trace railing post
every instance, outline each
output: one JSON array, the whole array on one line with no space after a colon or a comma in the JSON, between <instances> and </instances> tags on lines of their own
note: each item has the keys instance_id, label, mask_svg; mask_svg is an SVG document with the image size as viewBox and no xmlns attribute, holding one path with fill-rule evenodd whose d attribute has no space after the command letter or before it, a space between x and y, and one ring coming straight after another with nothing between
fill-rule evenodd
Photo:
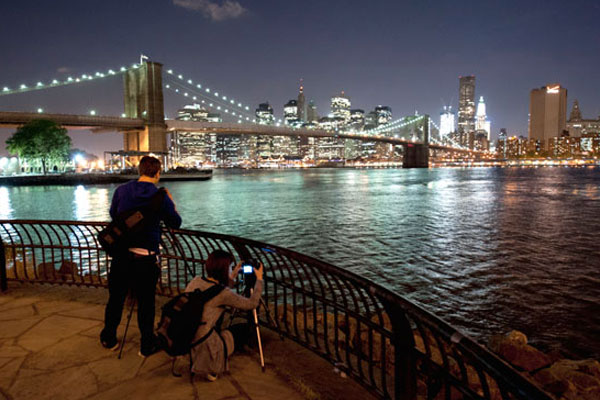
<instances>
[{"instance_id":1,"label":"railing post","mask_svg":"<svg viewBox=\"0 0 600 400\"><path fill-rule=\"evenodd\" d=\"M413 333L409 322L405 314L400 307L385 300L384 307L389 317L392 326L394 351L394 396L396 400L412 400L416 399L417 393L417 384L416 361L414 357L414 349L415 345Z\"/></svg>"},{"instance_id":2,"label":"railing post","mask_svg":"<svg viewBox=\"0 0 600 400\"><path fill-rule=\"evenodd\" d=\"M6 292L7 290L7 281L6 262L4 245L2 240L0 240L0 291L2 292Z\"/></svg>"}]
</instances>

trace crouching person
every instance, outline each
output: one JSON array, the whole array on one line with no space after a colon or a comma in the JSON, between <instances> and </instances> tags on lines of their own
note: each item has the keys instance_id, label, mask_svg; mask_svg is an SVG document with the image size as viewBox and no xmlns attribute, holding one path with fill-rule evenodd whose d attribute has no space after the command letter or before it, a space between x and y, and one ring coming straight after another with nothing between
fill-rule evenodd
<instances>
[{"instance_id":1,"label":"crouching person","mask_svg":"<svg viewBox=\"0 0 600 400\"><path fill-rule=\"evenodd\" d=\"M263 286L263 271L262 264L255 268L256 282L251 297L245 297L230 290L241 267L241 263L234 267L235 263L233 256L229 253L221 250L216 250L210 254L205 263L206 277L195 277L185 289L187 293L197 289L204 291L215 285L221 285L225 287L220 293L205 303L202 318L202 322L195 335L194 342L202 341L192 349L192 372L213 381L222 373L228 370L228 359L234 351L241 349L248 340L251 333L250 325L246 323L233 325L227 329L221 330L219 325L226 306L243 310L252 310L258 306Z\"/></svg>"}]
</instances>

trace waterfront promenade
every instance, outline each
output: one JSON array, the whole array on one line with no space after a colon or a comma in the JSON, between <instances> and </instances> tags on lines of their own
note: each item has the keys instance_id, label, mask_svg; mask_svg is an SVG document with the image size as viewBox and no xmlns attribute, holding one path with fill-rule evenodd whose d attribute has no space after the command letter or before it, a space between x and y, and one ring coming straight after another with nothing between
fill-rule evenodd
<instances>
[{"instance_id":1,"label":"waterfront promenade","mask_svg":"<svg viewBox=\"0 0 600 400\"><path fill-rule=\"evenodd\" d=\"M118 352L111 352L101 347L98 337L102 325L104 306L108 294L105 289L25 284L11 282L7 292L0 294L0 399L127 399L258 399L372 399L373 397L354 381L337 375L331 364L288 339L282 341L278 336L267 329L262 329L267 371L261 372L257 351L251 350L231 358L230 373L213 382L209 382L198 376L190 383L187 358L178 361L175 369L184 373L182 378L171 376L171 360L164 352L143 359L138 356L139 334L134 314L128 333L122 359L117 359ZM157 296L157 311L166 299ZM126 312L119 330L119 338L123 334Z\"/></svg>"}]
</instances>

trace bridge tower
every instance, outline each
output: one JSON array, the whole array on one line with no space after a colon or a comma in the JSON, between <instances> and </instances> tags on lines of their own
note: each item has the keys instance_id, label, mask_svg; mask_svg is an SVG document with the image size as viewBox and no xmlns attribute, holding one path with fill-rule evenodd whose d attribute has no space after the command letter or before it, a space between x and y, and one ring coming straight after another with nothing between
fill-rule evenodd
<instances>
[{"instance_id":1,"label":"bridge tower","mask_svg":"<svg viewBox=\"0 0 600 400\"><path fill-rule=\"evenodd\" d=\"M128 70L124 76L124 99L125 117L130 118L136 118L145 120L145 127L143 131L137 130L124 132L124 152L146 152L167 156L166 126L164 116L164 106L162 86L162 64L145 60L138 68Z\"/></svg>"},{"instance_id":2,"label":"bridge tower","mask_svg":"<svg viewBox=\"0 0 600 400\"><path fill-rule=\"evenodd\" d=\"M429 115L423 115L421 130L423 135L423 144L409 143L404 146L403 168L429 168L429 138L430 134L429 129Z\"/></svg>"}]
</instances>

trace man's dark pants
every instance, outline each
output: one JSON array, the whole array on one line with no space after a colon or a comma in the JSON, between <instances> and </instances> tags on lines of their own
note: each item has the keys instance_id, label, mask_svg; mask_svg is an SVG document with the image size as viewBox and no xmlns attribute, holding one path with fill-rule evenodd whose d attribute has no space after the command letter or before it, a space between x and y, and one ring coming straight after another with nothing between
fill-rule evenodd
<instances>
[{"instance_id":1,"label":"man's dark pants","mask_svg":"<svg viewBox=\"0 0 600 400\"><path fill-rule=\"evenodd\" d=\"M137 301L138 313L138 325L141 335L141 349L150 349L154 343L153 331L155 312L155 295L156 285L160 272L155 256L138 257L129 252L127 254L113 257L108 279L109 293L109 299L105 311L105 326L101 336L105 338L115 338L117 329L122 317L123 307L130 287Z\"/></svg>"}]
</instances>

